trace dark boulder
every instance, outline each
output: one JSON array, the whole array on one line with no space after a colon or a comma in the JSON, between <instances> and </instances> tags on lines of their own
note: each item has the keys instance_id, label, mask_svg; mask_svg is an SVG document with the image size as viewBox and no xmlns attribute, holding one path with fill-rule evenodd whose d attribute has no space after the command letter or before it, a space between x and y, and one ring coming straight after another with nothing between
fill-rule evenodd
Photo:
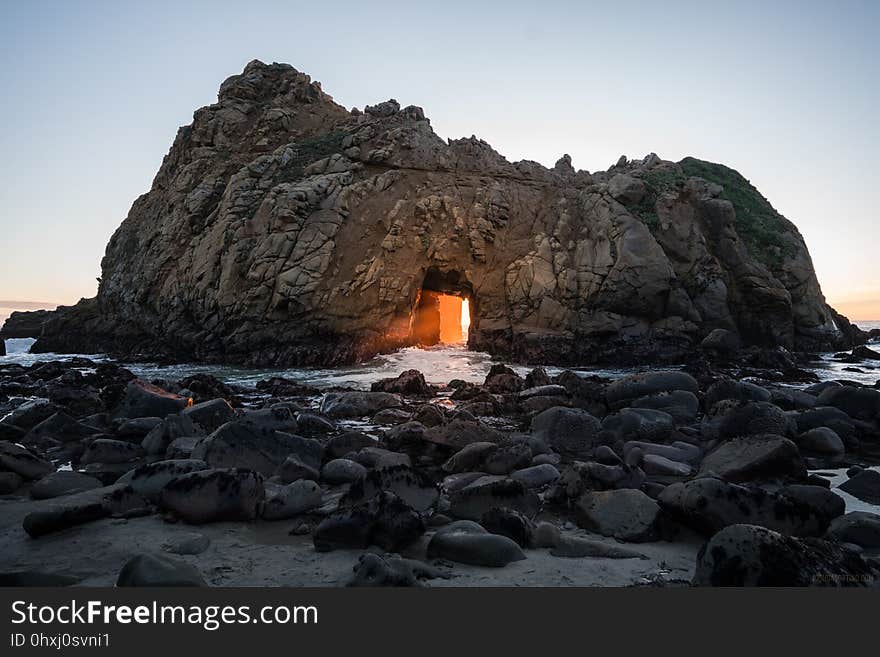
<instances>
[{"instance_id":1,"label":"dark boulder","mask_svg":"<svg viewBox=\"0 0 880 657\"><path fill-rule=\"evenodd\" d=\"M199 425L207 433L211 432L235 418L235 412L229 403L224 399L219 398L208 401L201 402L183 410L181 415L190 419L194 423Z\"/></svg>"},{"instance_id":2,"label":"dark boulder","mask_svg":"<svg viewBox=\"0 0 880 657\"><path fill-rule=\"evenodd\" d=\"M793 423L783 410L768 402L748 402L727 413L720 422L719 433L722 438L732 438L743 436L766 434L773 434L781 436L786 436L793 432Z\"/></svg>"},{"instance_id":3,"label":"dark boulder","mask_svg":"<svg viewBox=\"0 0 880 657\"><path fill-rule=\"evenodd\" d=\"M121 587L201 587L208 586L203 577L196 567L188 563L162 555L150 554L141 554L133 557L126 562L121 570L117 579L116 586Z\"/></svg>"},{"instance_id":4,"label":"dark boulder","mask_svg":"<svg viewBox=\"0 0 880 657\"><path fill-rule=\"evenodd\" d=\"M315 549L320 552L349 548L365 548L371 545L376 545L388 551L397 551L418 539L425 531L424 521L419 513L394 494L390 492L383 492L361 503L337 512L323 520L316 529L313 538Z\"/></svg>"},{"instance_id":5,"label":"dark boulder","mask_svg":"<svg viewBox=\"0 0 880 657\"><path fill-rule=\"evenodd\" d=\"M371 384L371 392L378 392L395 393L410 396L424 397L431 396L433 392L426 382L423 374L417 370L413 369L403 372L395 378L390 378L382 379Z\"/></svg>"},{"instance_id":6,"label":"dark boulder","mask_svg":"<svg viewBox=\"0 0 880 657\"><path fill-rule=\"evenodd\" d=\"M187 399L135 378L125 386L123 397L113 411L113 416L119 418L164 417L170 414L178 413L188 406Z\"/></svg>"},{"instance_id":7,"label":"dark boulder","mask_svg":"<svg viewBox=\"0 0 880 657\"><path fill-rule=\"evenodd\" d=\"M843 411L852 418L864 420L872 420L880 417L880 390L853 386L839 386L825 389L818 397L817 404L821 406L829 406L837 408Z\"/></svg>"},{"instance_id":8,"label":"dark boulder","mask_svg":"<svg viewBox=\"0 0 880 657\"><path fill-rule=\"evenodd\" d=\"M503 567L514 561L522 560L526 558L519 545L509 537L497 534L466 531L451 531L449 532L439 532L433 536L428 545L427 554L429 559L439 558L472 565L488 567Z\"/></svg>"},{"instance_id":9,"label":"dark boulder","mask_svg":"<svg viewBox=\"0 0 880 657\"><path fill-rule=\"evenodd\" d=\"M575 459L582 459L589 458L595 447L604 442L606 438L601 435L602 425L599 420L585 410L565 407L553 407L538 414L531 420L531 430L534 436L539 438L561 455Z\"/></svg>"},{"instance_id":10,"label":"dark boulder","mask_svg":"<svg viewBox=\"0 0 880 657\"><path fill-rule=\"evenodd\" d=\"M803 536L819 536L825 532L831 520L825 500L808 499L803 495L787 496L783 493L771 493L764 490L730 483L712 477L703 477L686 482L670 484L660 493L657 500L663 509L682 523L705 535L710 535L726 526L746 523L759 525L788 535Z\"/></svg>"},{"instance_id":11,"label":"dark boulder","mask_svg":"<svg viewBox=\"0 0 880 657\"><path fill-rule=\"evenodd\" d=\"M696 394L700 391L697 381L689 374L679 371L654 371L629 375L616 380L607 387L605 394L610 405L623 405L627 402L650 395L678 390L684 390Z\"/></svg>"},{"instance_id":12,"label":"dark boulder","mask_svg":"<svg viewBox=\"0 0 880 657\"><path fill-rule=\"evenodd\" d=\"M235 421L223 425L209 436L198 443L191 454L193 458L203 460L214 468L240 467L250 469L267 476L273 476L289 455L294 454L304 463L316 469L320 468L323 458L323 447L318 441L278 431L256 431L246 423Z\"/></svg>"},{"instance_id":13,"label":"dark boulder","mask_svg":"<svg viewBox=\"0 0 880 657\"><path fill-rule=\"evenodd\" d=\"M838 488L863 501L876 505L880 505L880 471L866 469L859 472L841 484Z\"/></svg>"},{"instance_id":14,"label":"dark boulder","mask_svg":"<svg viewBox=\"0 0 880 657\"><path fill-rule=\"evenodd\" d=\"M880 515L873 513L857 511L835 517L828 530L826 536L843 543L851 543L867 549L873 549L880 548Z\"/></svg>"},{"instance_id":15,"label":"dark boulder","mask_svg":"<svg viewBox=\"0 0 880 657\"><path fill-rule=\"evenodd\" d=\"M478 521L488 511L494 508L505 508L515 510L530 518L534 517L540 508L540 500L536 494L517 481L509 479L477 485L471 485L450 494L450 514L458 518Z\"/></svg>"},{"instance_id":16,"label":"dark boulder","mask_svg":"<svg viewBox=\"0 0 880 657\"><path fill-rule=\"evenodd\" d=\"M700 476L714 475L730 482L742 482L760 479L772 479L776 478L792 481L803 481L807 475L806 467L797 447L791 440L775 435L765 435L736 438L722 444L705 456L700 466Z\"/></svg>"},{"instance_id":17,"label":"dark boulder","mask_svg":"<svg viewBox=\"0 0 880 657\"><path fill-rule=\"evenodd\" d=\"M0 468L13 472L25 479L38 479L54 471L55 467L52 463L31 451L17 444L7 441L0 441Z\"/></svg>"},{"instance_id":18,"label":"dark boulder","mask_svg":"<svg viewBox=\"0 0 880 657\"><path fill-rule=\"evenodd\" d=\"M699 551L693 584L700 586L763 586L786 587L821 586L876 586L880 578L880 567L836 543L812 538L799 539L784 535L760 526L737 524L719 531Z\"/></svg>"},{"instance_id":19,"label":"dark boulder","mask_svg":"<svg viewBox=\"0 0 880 657\"><path fill-rule=\"evenodd\" d=\"M479 522L488 532L508 537L514 541L522 548L527 548L532 544L533 534L533 523L528 517L514 510L502 508L493 508L482 515Z\"/></svg>"},{"instance_id":20,"label":"dark boulder","mask_svg":"<svg viewBox=\"0 0 880 657\"><path fill-rule=\"evenodd\" d=\"M101 482L94 477L76 471L56 471L48 474L34 483L30 490L30 496L37 500L53 498L102 487Z\"/></svg>"},{"instance_id":21,"label":"dark boulder","mask_svg":"<svg viewBox=\"0 0 880 657\"><path fill-rule=\"evenodd\" d=\"M629 542L641 542L656 539L661 510L658 504L646 494L638 490L628 489L587 492L576 501L575 511L578 524L589 531Z\"/></svg>"},{"instance_id":22,"label":"dark boulder","mask_svg":"<svg viewBox=\"0 0 880 657\"><path fill-rule=\"evenodd\" d=\"M257 515L259 506L264 497L264 489L263 478L254 471L234 468L201 470L182 475L173 479L162 488L159 498L160 507L172 512L187 522L197 524L222 520L253 520Z\"/></svg>"}]
</instances>

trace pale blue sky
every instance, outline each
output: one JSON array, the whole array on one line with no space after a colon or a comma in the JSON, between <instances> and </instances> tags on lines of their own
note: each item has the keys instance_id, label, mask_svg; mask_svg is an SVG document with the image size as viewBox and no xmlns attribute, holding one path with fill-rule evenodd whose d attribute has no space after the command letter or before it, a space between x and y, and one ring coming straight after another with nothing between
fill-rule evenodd
<instances>
[{"instance_id":1,"label":"pale blue sky","mask_svg":"<svg viewBox=\"0 0 880 657\"><path fill-rule=\"evenodd\" d=\"M94 294L105 244L137 196L146 191L179 126L190 122L194 109L215 101L218 84L253 59L287 62L313 76L342 105L359 107L391 97L423 107L441 137L480 136L511 160L534 159L550 166L566 151L578 168L605 169L622 154L639 158L652 151L675 161L688 154L730 165L748 177L804 233L826 295L835 303L852 298L875 299L878 312L864 310L862 320L880 312L875 187L880 138L877 108L880 97L880 2L555 2L343 2L0 2L0 153L0 298L68 302Z\"/></svg>"}]
</instances>

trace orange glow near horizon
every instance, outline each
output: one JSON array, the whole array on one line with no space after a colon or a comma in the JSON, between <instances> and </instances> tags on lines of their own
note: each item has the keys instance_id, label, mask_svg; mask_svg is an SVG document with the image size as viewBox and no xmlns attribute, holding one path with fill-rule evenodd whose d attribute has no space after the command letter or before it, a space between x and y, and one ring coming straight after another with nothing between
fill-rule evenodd
<instances>
[{"instance_id":1,"label":"orange glow near horizon","mask_svg":"<svg viewBox=\"0 0 880 657\"><path fill-rule=\"evenodd\" d=\"M860 321L880 321L880 298L864 297L866 298L854 298L829 301L830 305L853 322L857 323Z\"/></svg>"}]
</instances>

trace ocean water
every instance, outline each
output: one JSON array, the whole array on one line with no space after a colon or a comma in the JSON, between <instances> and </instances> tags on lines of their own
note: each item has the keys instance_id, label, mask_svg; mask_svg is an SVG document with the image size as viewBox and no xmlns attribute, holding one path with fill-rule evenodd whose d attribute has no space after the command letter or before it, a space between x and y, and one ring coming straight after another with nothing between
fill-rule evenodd
<instances>
[{"instance_id":1,"label":"ocean water","mask_svg":"<svg viewBox=\"0 0 880 657\"><path fill-rule=\"evenodd\" d=\"M393 377L408 369L416 369L422 372L430 384L445 384L454 379L481 384L492 366L499 363L486 353L468 350L464 344L422 348L407 348L391 354L381 355L361 364L328 368L249 368L231 365L201 364L185 364L161 365L154 363L126 363L125 367L146 380L161 378L175 380L199 373L210 374L230 384L253 388L258 381L272 377L282 377L305 384L321 387L344 386L360 389L368 389L372 383L383 378ZM6 340L7 357L0 357L0 363L17 363L27 366L40 361L70 359L77 355L47 354L32 354L27 352L33 342L31 338ZM585 376L592 374L613 378L639 370L636 368L577 368L577 372ZM533 368L514 364L513 369L523 376ZM99 362L111 360L104 356L84 355L83 357ZM563 368L545 367L550 376L561 372Z\"/></svg>"},{"instance_id":2,"label":"ocean water","mask_svg":"<svg viewBox=\"0 0 880 657\"><path fill-rule=\"evenodd\" d=\"M861 500L838 488L843 483L848 479L846 472L847 468L840 469L818 470L813 472L822 476L830 481L831 490L842 498L846 505L845 509L846 513L858 511L880 514L880 505L875 505L865 501ZM880 466L873 466L868 469L880 472Z\"/></svg>"},{"instance_id":3,"label":"ocean water","mask_svg":"<svg viewBox=\"0 0 880 657\"><path fill-rule=\"evenodd\" d=\"M177 380L196 373L208 373L228 383L253 389L260 380L276 376L319 387L345 386L360 389L369 389L371 383L383 378L396 376L404 370L416 369L422 372L430 384L445 384L454 379L477 383L481 383L492 366L498 362L486 353L467 350L464 344L421 348L409 348L390 354L381 355L361 364L329 368L251 368L229 365L130 363L125 366L142 378L149 380L160 378ZM813 369L821 380L846 379L870 385L880 379L880 361L873 363L867 361L856 366L834 362L831 353L822 355L822 362ZM6 341L7 356L0 358L0 363L16 363L27 365L40 361L70 359L74 355L30 354L28 350L34 341L30 339L11 339ZM594 374L610 378L616 378L646 368L570 368L584 376ZM522 375L526 374L532 367L516 365L512 368ZM880 322L862 322L861 328L880 328ZM546 369L552 376L563 369L549 366ZM95 361L110 360L102 356L86 355ZM844 367L857 367L861 372L845 372Z\"/></svg>"}]
</instances>

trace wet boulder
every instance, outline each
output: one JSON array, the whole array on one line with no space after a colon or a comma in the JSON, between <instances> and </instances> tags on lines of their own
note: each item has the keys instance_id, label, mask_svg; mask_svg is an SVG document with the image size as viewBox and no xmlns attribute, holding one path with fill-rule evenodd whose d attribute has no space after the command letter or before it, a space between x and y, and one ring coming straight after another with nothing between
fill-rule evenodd
<instances>
[{"instance_id":1,"label":"wet boulder","mask_svg":"<svg viewBox=\"0 0 880 657\"><path fill-rule=\"evenodd\" d=\"M723 443L704 457L699 472L701 476L716 476L730 482L742 482L760 479L779 479L793 481L804 481L807 475L806 466L797 447L791 440L775 435L765 435L737 438Z\"/></svg>"},{"instance_id":2,"label":"wet boulder","mask_svg":"<svg viewBox=\"0 0 880 657\"><path fill-rule=\"evenodd\" d=\"M526 442L507 442L496 447L485 454L482 460L482 469L489 474L498 475L506 475L513 471L530 465L532 458L532 450Z\"/></svg>"},{"instance_id":3,"label":"wet boulder","mask_svg":"<svg viewBox=\"0 0 880 657\"><path fill-rule=\"evenodd\" d=\"M854 544L867 549L873 549L880 548L880 515L861 511L855 511L836 517L831 523L826 535L827 537L840 542Z\"/></svg>"},{"instance_id":4,"label":"wet boulder","mask_svg":"<svg viewBox=\"0 0 880 657\"><path fill-rule=\"evenodd\" d=\"M209 401L205 401L194 405L181 411L181 415L188 418L194 423L198 425L207 433L209 433L235 418L235 411L225 399L218 398Z\"/></svg>"},{"instance_id":5,"label":"wet boulder","mask_svg":"<svg viewBox=\"0 0 880 657\"><path fill-rule=\"evenodd\" d=\"M644 454L642 459L639 465L647 475L652 475L660 477L688 477L693 474L694 468L688 464L670 459L656 454Z\"/></svg>"},{"instance_id":6,"label":"wet boulder","mask_svg":"<svg viewBox=\"0 0 880 657\"><path fill-rule=\"evenodd\" d=\"M397 466L411 466L411 458L406 454L392 451L382 448L374 446L369 446L363 448L356 453L354 459L366 467L376 469Z\"/></svg>"},{"instance_id":7,"label":"wet boulder","mask_svg":"<svg viewBox=\"0 0 880 657\"><path fill-rule=\"evenodd\" d=\"M9 471L0 471L0 495L5 495L12 494L22 486L25 480L17 473Z\"/></svg>"},{"instance_id":8,"label":"wet boulder","mask_svg":"<svg viewBox=\"0 0 880 657\"><path fill-rule=\"evenodd\" d=\"M266 520L279 520L291 518L319 507L322 503L322 492L320 486L312 480L299 480L283 486L267 485L266 492L266 498L261 511L261 516Z\"/></svg>"},{"instance_id":9,"label":"wet boulder","mask_svg":"<svg viewBox=\"0 0 880 657\"><path fill-rule=\"evenodd\" d=\"M301 480L319 481L321 477L320 471L314 467L305 463L296 455L290 455L284 461L278 469L277 473L283 483L287 484Z\"/></svg>"},{"instance_id":10,"label":"wet boulder","mask_svg":"<svg viewBox=\"0 0 880 657\"><path fill-rule=\"evenodd\" d=\"M305 412L301 412L296 415L297 433L304 435L315 435L328 434L336 429L336 424L329 419L317 414Z\"/></svg>"},{"instance_id":11,"label":"wet boulder","mask_svg":"<svg viewBox=\"0 0 880 657\"><path fill-rule=\"evenodd\" d=\"M259 473L249 470L232 468L201 470L182 475L172 480L162 488L159 498L160 506L180 517L187 522L197 524L223 520L253 520L257 515L259 506L264 497L264 487L263 478Z\"/></svg>"},{"instance_id":12,"label":"wet boulder","mask_svg":"<svg viewBox=\"0 0 880 657\"><path fill-rule=\"evenodd\" d=\"M845 452L845 446L843 441L840 437L834 430L827 427L819 427L809 430L799 435L795 440L800 449L805 451L823 455L834 456L839 456Z\"/></svg>"},{"instance_id":13,"label":"wet boulder","mask_svg":"<svg viewBox=\"0 0 880 657\"><path fill-rule=\"evenodd\" d=\"M435 505L439 497L439 492L435 484L421 471L405 465L398 465L378 468L371 470L362 478L354 482L348 492L347 499L354 503L369 499L376 496L385 491L393 493L405 503L417 511L424 512Z\"/></svg>"},{"instance_id":14,"label":"wet boulder","mask_svg":"<svg viewBox=\"0 0 880 657\"><path fill-rule=\"evenodd\" d=\"M846 423L852 426L852 419L843 411L837 408L826 406L819 406L793 414L797 431L802 433L812 429L831 425L831 423L840 422Z\"/></svg>"},{"instance_id":15,"label":"wet boulder","mask_svg":"<svg viewBox=\"0 0 880 657\"><path fill-rule=\"evenodd\" d=\"M366 553L360 556L353 569L354 575L345 585L349 587L414 587L422 585L421 581L425 579L446 578L447 576L439 570L420 561L389 555L379 555L372 553Z\"/></svg>"},{"instance_id":16,"label":"wet boulder","mask_svg":"<svg viewBox=\"0 0 880 657\"><path fill-rule=\"evenodd\" d=\"M528 517L514 510L503 508L493 508L482 515L479 522L488 532L508 537L523 548L528 548L533 542L533 523Z\"/></svg>"},{"instance_id":17,"label":"wet boulder","mask_svg":"<svg viewBox=\"0 0 880 657\"><path fill-rule=\"evenodd\" d=\"M790 484L780 489L779 493L790 500L794 500L818 515L825 523L830 523L835 519L844 514L846 505L843 498L824 486L807 484Z\"/></svg>"},{"instance_id":18,"label":"wet boulder","mask_svg":"<svg viewBox=\"0 0 880 657\"><path fill-rule=\"evenodd\" d=\"M316 440L302 437L278 431L264 430L260 432L247 423L236 421L225 424L196 445L191 457L206 461L213 468L239 467L247 468L268 476L273 475L289 455L294 454L304 463L316 469L320 468L323 458L323 446Z\"/></svg>"},{"instance_id":19,"label":"wet boulder","mask_svg":"<svg viewBox=\"0 0 880 657\"><path fill-rule=\"evenodd\" d=\"M433 427L443 424L446 420L443 410L435 404L423 404L416 409L412 419L427 427Z\"/></svg>"},{"instance_id":20,"label":"wet boulder","mask_svg":"<svg viewBox=\"0 0 880 657\"><path fill-rule=\"evenodd\" d=\"M542 440L559 454L574 459L588 459L597 445L603 444L606 438L601 435L602 425L599 420L585 410L558 406L546 410L535 416L531 422L531 430L534 436Z\"/></svg>"},{"instance_id":21,"label":"wet boulder","mask_svg":"<svg viewBox=\"0 0 880 657\"><path fill-rule=\"evenodd\" d=\"M291 404L280 403L264 409L249 409L242 412L238 419L241 424L247 426L256 432L266 435L276 431L295 434L298 430L298 424Z\"/></svg>"},{"instance_id":22,"label":"wet boulder","mask_svg":"<svg viewBox=\"0 0 880 657\"><path fill-rule=\"evenodd\" d=\"M142 465L124 474L118 481L129 484L133 490L151 501L157 501L163 488L171 481L183 475L208 469L208 464L202 460L194 459L177 459L173 460L164 460Z\"/></svg>"},{"instance_id":23,"label":"wet boulder","mask_svg":"<svg viewBox=\"0 0 880 657\"><path fill-rule=\"evenodd\" d=\"M35 482L30 490L30 496L35 500L50 499L81 492L102 487L102 483L96 478L83 473L72 471L56 471L48 474Z\"/></svg>"},{"instance_id":24,"label":"wet boulder","mask_svg":"<svg viewBox=\"0 0 880 657\"><path fill-rule=\"evenodd\" d=\"M718 328L713 330L701 341L700 346L701 350L711 357L718 358L732 358L741 350L742 343L738 334L732 331L722 328Z\"/></svg>"},{"instance_id":25,"label":"wet boulder","mask_svg":"<svg viewBox=\"0 0 880 657\"><path fill-rule=\"evenodd\" d=\"M662 509L685 525L705 535L710 535L729 525L748 523L759 525L788 535L801 536L818 536L824 533L830 521L824 501L811 501L802 496L789 497L781 493L771 493L762 489L744 486L709 477L702 477L690 481L671 484L660 493L657 499Z\"/></svg>"},{"instance_id":26,"label":"wet boulder","mask_svg":"<svg viewBox=\"0 0 880 657\"><path fill-rule=\"evenodd\" d=\"M34 539L45 535L114 515L126 515L130 513L147 511L147 502L125 484L115 484L110 486L92 489L55 498L26 515L22 522L23 529Z\"/></svg>"},{"instance_id":27,"label":"wet boulder","mask_svg":"<svg viewBox=\"0 0 880 657\"><path fill-rule=\"evenodd\" d=\"M390 408L377 412L372 419L373 423L385 425L396 425L408 422L412 419L412 414L403 409L397 408Z\"/></svg>"},{"instance_id":28,"label":"wet boulder","mask_svg":"<svg viewBox=\"0 0 880 657\"><path fill-rule=\"evenodd\" d=\"M880 418L880 390L872 388L851 386L839 386L825 389L818 397L817 402L818 406L829 406L837 408L843 411L852 418L863 420L872 420Z\"/></svg>"},{"instance_id":29,"label":"wet boulder","mask_svg":"<svg viewBox=\"0 0 880 657\"><path fill-rule=\"evenodd\" d=\"M639 542L652 540L657 537L659 519L661 514L660 506L642 491L630 489L587 492L578 499L575 505L575 511L578 524L589 531L629 542Z\"/></svg>"},{"instance_id":30,"label":"wet boulder","mask_svg":"<svg viewBox=\"0 0 880 657\"><path fill-rule=\"evenodd\" d=\"M719 428L719 435L724 439L763 434L773 434L781 436L786 436L794 432L794 423L783 410L768 402L748 402L731 410L722 418Z\"/></svg>"},{"instance_id":31,"label":"wet boulder","mask_svg":"<svg viewBox=\"0 0 880 657\"><path fill-rule=\"evenodd\" d=\"M144 453L140 446L129 442L105 438L98 438L90 442L86 448L80 460L82 464L100 463L105 464L116 464L127 463L140 457Z\"/></svg>"},{"instance_id":32,"label":"wet boulder","mask_svg":"<svg viewBox=\"0 0 880 657\"><path fill-rule=\"evenodd\" d=\"M518 393L517 398L521 401L538 397L568 397L568 391L564 386L556 384L547 384L526 388Z\"/></svg>"},{"instance_id":33,"label":"wet boulder","mask_svg":"<svg viewBox=\"0 0 880 657\"><path fill-rule=\"evenodd\" d=\"M133 440L141 440L153 429L162 422L162 419L157 417L145 417L139 418L125 419L118 423L116 434L120 439Z\"/></svg>"},{"instance_id":34,"label":"wet boulder","mask_svg":"<svg viewBox=\"0 0 880 657\"><path fill-rule=\"evenodd\" d=\"M876 505L880 505L880 472L874 470L864 469L853 476L841 484L838 488L843 491L863 501Z\"/></svg>"},{"instance_id":35,"label":"wet boulder","mask_svg":"<svg viewBox=\"0 0 880 657\"><path fill-rule=\"evenodd\" d=\"M399 407L403 405L402 399L399 395L385 392L365 392L356 391L352 392L338 392L326 393L322 400L320 408L321 413L332 418L354 418L371 416L383 409Z\"/></svg>"},{"instance_id":36,"label":"wet boulder","mask_svg":"<svg viewBox=\"0 0 880 657\"><path fill-rule=\"evenodd\" d=\"M695 465L699 464L703 457L702 449L692 444L681 441L675 441L668 445L662 444L655 444L647 442L634 440L626 442L623 447L624 455L628 454L635 449L639 449L645 455L654 455L661 456L670 460L691 465ZM616 461L609 459L613 463L620 463L620 459L615 454Z\"/></svg>"},{"instance_id":37,"label":"wet boulder","mask_svg":"<svg viewBox=\"0 0 880 657\"><path fill-rule=\"evenodd\" d=\"M60 410L58 405L48 400L42 399L36 399L27 401L14 409L3 419L2 423L12 425L25 431L28 431Z\"/></svg>"},{"instance_id":38,"label":"wet boulder","mask_svg":"<svg viewBox=\"0 0 880 657\"><path fill-rule=\"evenodd\" d=\"M205 431L200 426L196 426L190 418L181 414L172 414L167 416L152 428L141 441L141 446L147 455L161 455L165 454L170 444L179 438L205 435Z\"/></svg>"},{"instance_id":39,"label":"wet boulder","mask_svg":"<svg viewBox=\"0 0 880 657\"><path fill-rule=\"evenodd\" d=\"M324 519L315 530L313 537L315 549L320 552L330 551L336 549L365 548L371 545L377 545L388 551L397 551L418 539L425 531L424 523L420 514L392 492L382 492L362 502L343 509Z\"/></svg>"},{"instance_id":40,"label":"wet boulder","mask_svg":"<svg viewBox=\"0 0 880 657\"><path fill-rule=\"evenodd\" d=\"M603 430L612 434L622 440L639 440L649 442L663 442L669 437L674 427L674 422L672 416L665 412L657 410L644 408L626 408L608 416L601 422Z\"/></svg>"},{"instance_id":41,"label":"wet boulder","mask_svg":"<svg viewBox=\"0 0 880 657\"><path fill-rule=\"evenodd\" d=\"M534 492L528 489L519 482L511 479L506 479L478 485L474 484L450 494L450 506L449 513L454 517L478 521L484 513L494 508L505 508L515 510L530 518L534 517L540 508L540 500Z\"/></svg>"},{"instance_id":42,"label":"wet boulder","mask_svg":"<svg viewBox=\"0 0 880 657\"><path fill-rule=\"evenodd\" d=\"M55 467L52 463L31 451L17 444L7 441L0 441L0 467L16 474L27 480L38 479L54 471Z\"/></svg>"},{"instance_id":43,"label":"wet boulder","mask_svg":"<svg viewBox=\"0 0 880 657\"><path fill-rule=\"evenodd\" d=\"M367 469L359 463L345 458L331 460L324 465L321 470L321 479L326 482L332 485L343 484L351 484L364 478L367 473Z\"/></svg>"},{"instance_id":44,"label":"wet boulder","mask_svg":"<svg viewBox=\"0 0 880 657\"><path fill-rule=\"evenodd\" d=\"M426 382L423 374L417 370L413 369L402 372L398 377L382 379L371 384L371 392L377 392L396 393L402 395L424 397L431 396L433 392Z\"/></svg>"},{"instance_id":45,"label":"wet boulder","mask_svg":"<svg viewBox=\"0 0 880 657\"><path fill-rule=\"evenodd\" d=\"M504 438L504 434L484 423L474 420L454 419L446 424L428 428L423 434L422 439L433 444L459 449L474 442L491 442L498 443Z\"/></svg>"},{"instance_id":46,"label":"wet boulder","mask_svg":"<svg viewBox=\"0 0 880 657\"><path fill-rule=\"evenodd\" d=\"M560 473L558 469L551 464L545 463L517 470L510 473L510 478L520 483L527 488L539 488L556 482L560 477Z\"/></svg>"},{"instance_id":47,"label":"wet boulder","mask_svg":"<svg viewBox=\"0 0 880 657\"><path fill-rule=\"evenodd\" d=\"M28 433L26 439L30 442L37 442L42 438L49 438L64 443L77 441L100 432L97 428L90 426L78 421L63 411L54 414L33 427Z\"/></svg>"},{"instance_id":48,"label":"wet boulder","mask_svg":"<svg viewBox=\"0 0 880 657\"><path fill-rule=\"evenodd\" d=\"M208 585L196 567L186 562L161 555L144 553L134 556L124 564L117 578L116 586L121 587L204 587Z\"/></svg>"},{"instance_id":49,"label":"wet boulder","mask_svg":"<svg viewBox=\"0 0 880 657\"><path fill-rule=\"evenodd\" d=\"M512 562L527 558L518 544L509 537L497 534L466 531L448 531L438 532L431 538L427 548L427 555L429 559L445 559L465 564L488 567L503 567Z\"/></svg>"},{"instance_id":50,"label":"wet boulder","mask_svg":"<svg viewBox=\"0 0 880 657\"><path fill-rule=\"evenodd\" d=\"M483 384L486 389L495 394L500 394L517 393L524 388L524 381L514 370L502 364L497 364L492 366Z\"/></svg>"},{"instance_id":51,"label":"wet boulder","mask_svg":"<svg viewBox=\"0 0 880 657\"><path fill-rule=\"evenodd\" d=\"M710 410L721 401L728 400L733 400L741 402L769 402L772 396L770 391L756 384L746 381L741 381L725 378L714 382L707 390L704 399L706 409Z\"/></svg>"},{"instance_id":52,"label":"wet boulder","mask_svg":"<svg viewBox=\"0 0 880 657\"><path fill-rule=\"evenodd\" d=\"M170 414L178 413L188 406L188 399L166 391L158 387L135 378L127 383L121 399L113 411L113 417L120 418L165 417Z\"/></svg>"},{"instance_id":53,"label":"wet boulder","mask_svg":"<svg viewBox=\"0 0 880 657\"><path fill-rule=\"evenodd\" d=\"M671 416L676 424L690 424L696 419L699 408L699 400L694 393L684 390L667 392L641 397L632 402L631 409L650 409L667 413Z\"/></svg>"},{"instance_id":54,"label":"wet boulder","mask_svg":"<svg viewBox=\"0 0 880 657\"><path fill-rule=\"evenodd\" d=\"M763 527L746 524L735 524L716 533L699 551L693 584L699 586L763 586L786 587L821 586L875 586L880 576L880 567L864 559L859 555L834 542L810 538L800 539L787 536Z\"/></svg>"},{"instance_id":55,"label":"wet boulder","mask_svg":"<svg viewBox=\"0 0 880 657\"><path fill-rule=\"evenodd\" d=\"M24 430L14 425L0 421L0 441L6 441L14 443L23 442L26 434Z\"/></svg>"},{"instance_id":56,"label":"wet boulder","mask_svg":"<svg viewBox=\"0 0 880 657\"><path fill-rule=\"evenodd\" d=\"M660 393L682 390L696 394L700 391L697 381L689 374L679 371L654 371L629 375L616 380L607 387L605 393L606 398L612 406L619 407L639 398Z\"/></svg>"},{"instance_id":57,"label":"wet boulder","mask_svg":"<svg viewBox=\"0 0 880 657\"><path fill-rule=\"evenodd\" d=\"M493 442L475 442L465 446L454 454L444 463L442 467L445 472L454 473L479 470L486 455L497 449L498 445Z\"/></svg>"},{"instance_id":58,"label":"wet boulder","mask_svg":"<svg viewBox=\"0 0 880 657\"><path fill-rule=\"evenodd\" d=\"M359 431L347 431L339 435L333 437L325 443L325 451L330 458L341 458L358 451L365 447L372 447L376 445L375 439Z\"/></svg>"}]
</instances>

